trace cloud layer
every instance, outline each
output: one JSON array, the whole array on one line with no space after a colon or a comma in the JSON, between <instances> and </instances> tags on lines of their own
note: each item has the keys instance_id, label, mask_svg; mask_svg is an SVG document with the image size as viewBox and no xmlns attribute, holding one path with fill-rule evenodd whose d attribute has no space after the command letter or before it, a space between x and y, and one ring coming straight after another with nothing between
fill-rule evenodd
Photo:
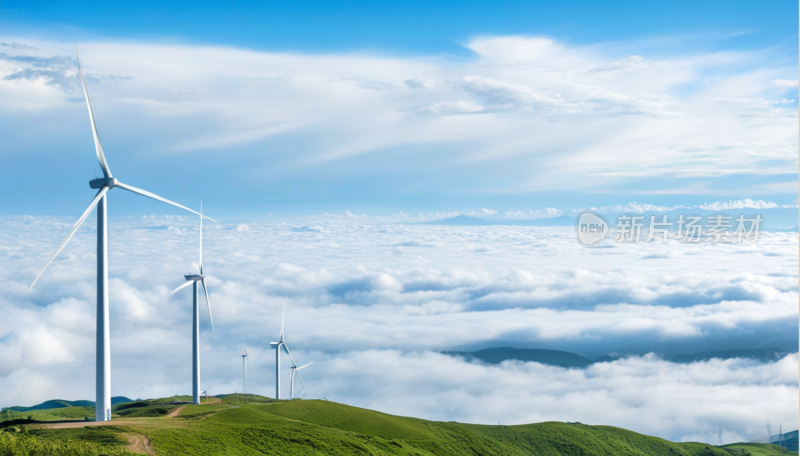
<instances>
[{"instance_id":1,"label":"cloud layer","mask_svg":"<svg viewBox=\"0 0 800 456\"><path fill-rule=\"evenodd\" d=\"M779 81L796 79L796 56L781 49L697 51L666 55L643 44L615 43L575 46L548 37L486 36L465 42L472 57L378 55L365 53L311 54L257 51L210 46L104 41L81 44L83 59L102 137L113 168L144 171L154 179L153 167L175 167L226 189L215 198L253 198L253 192L281 195L292 192L297 200L326 198L364 203L373 195L386 204L424 194L453 199L462 194L507 195L542 192L609 192L673 194L783 195L796 193L797 169L797 88ZM95 165L71 44L5 36L0 57L0 116L8 146L2 153L8 159L24 154L40 159L69 156L80 162L67 165L85 173ZM201 188L182 180L167 183L182 193Z\"/></svg>"},{"instance_id":2,"label":"cloud layer","mask_svg":"<svg viewBox=\"0 0 800 456\"><path fill-rule=\"evenodd\" d=\"M213 338L206 314L202 316L203 387L216 394L241 389L241 360L237 355L243 337L253 358L250 392L273 395L274 355L268 344L278 336L280 308L287 307L287 341L302 361L316 361L305 373L309 397L321 397L389 412L438 419L510 424L551 419L611 424L672 439L710 439L722 425L729 440L759 438L760 423L768 419L796 427L797 355L772 364L732 361L674 365L647 352L674 353L726 348L780 348L793 351L797 344L797 233L767 232L756 245L625 244L590 250L579 246L571 228L507 227L457 227L366 223L357 217L305 217L207 226L204 251L217 335ZM28 404L57 396L92 399L94 372L94 236L90 219L30 293L27 287L74 220L54 217L8 217L0 220L0 247L6 260L0 266L0 276L6 285L0 303L0 404ZM113 393L150 398L189 391L191 294L169 295L197 265L197 221L180 217L111 218L110 249ZM531 364L476 365L435 354L436 350L490 346L498 344L571 350L592 357L611 352L637 354L631 358L576 371ZM746 418L730 411L747 409Z\"/></svg>"}]
</instances>

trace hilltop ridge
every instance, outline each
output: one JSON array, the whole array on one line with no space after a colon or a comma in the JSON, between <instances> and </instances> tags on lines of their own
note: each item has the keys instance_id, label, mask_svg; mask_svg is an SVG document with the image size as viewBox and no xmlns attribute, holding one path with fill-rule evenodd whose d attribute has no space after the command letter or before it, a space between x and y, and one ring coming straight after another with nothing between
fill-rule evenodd
<instances>
[{"instance_id":1,"label":"hilltop ridge","mask_svg":"<svg viewBox=\"0 0 800 456\"><path fill-rule=\"evenodd\" d=\"M116 406L112 421L103 423L73 421L76 425L39 423L13 424L29 429L29 435L45 444L69 446L68 439L89 446L96 452L79 454L123 454L126 450L151 452L160 455L283 455L292 454L315 455L368 455L462 456L466 455L501 456L543 455L552 456L582 455L615 456L730 456L724 449L701 443L677 443L610 426L575 423L548 422L522 425L483 425L433 421L397 416L322 400L277 400L255 395L234 394L208 398L203 405L177 405L181 397L137 401ZM4 441L14 443L17 433L0 433L0 453Z\"/></svg>"}]
</instances>

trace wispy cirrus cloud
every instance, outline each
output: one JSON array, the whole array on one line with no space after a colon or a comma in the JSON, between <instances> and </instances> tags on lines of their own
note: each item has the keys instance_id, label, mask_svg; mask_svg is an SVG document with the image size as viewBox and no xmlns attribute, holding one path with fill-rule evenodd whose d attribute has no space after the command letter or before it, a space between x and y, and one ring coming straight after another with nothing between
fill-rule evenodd
<instances>
[{"instance_id":1,"label":"wispy cirrus cloud","mask_svg":"<svg viewBox=\"0 0 800 456\"><path fill-rule=\"evenodd\" d=\"M430 193L448 195L552 191L631 190L639 192L692 191L691 183L704 182L696 192L741 195L791 191L797 166L797 87L774 81L791 81L797 72L794 60L775 47L758 52L728 50L666 55L631 43L600 43L577 47L546 36L483 36L465 42L474 57L458 60L444 56L399 56L352 53L312 54L258 51L212 46L102 41L82 44L83 59L106 147L113 163L118 148L137 158L156 151L168 162L176 163L188 156L224 155L215 166L193 163L196 173L229 184L230 192L275 191L288 185L313 187L323 180L330 194L352 198L356 188L368 188L391 199L424 188ZM81 113L81 95L70 44L6 37L0 61L0 114L13 121L14 113L23 111L42 137L56 117ZM66 144L81 144L79 131L61 134ZM2 133L13 142L22 131L11 123Z\"/></svg>"}]
</instances>

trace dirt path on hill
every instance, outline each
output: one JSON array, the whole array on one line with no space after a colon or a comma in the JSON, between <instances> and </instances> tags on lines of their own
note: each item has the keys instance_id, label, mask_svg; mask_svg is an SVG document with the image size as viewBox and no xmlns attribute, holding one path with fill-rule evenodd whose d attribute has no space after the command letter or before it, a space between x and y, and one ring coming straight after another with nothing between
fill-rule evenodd
<instances>
[{"instance_id":1,"label":"dirt path on hill","mask_svg":"<svg viewBox=\"0 0 800 456\"><path fill-rule=\"evenodd\" d=\"M152 447L151 443L151 439L142 435L138 434L128 435L129 446L127 445L126 449L131 452L139 454L143 454L155 456L156 454Z\"/></svg>"},{"instance_id":2,"label":"dirt path on hill","mask_svg":"<svg viewBox=\"0 0 800 456\"><path fill-rule=\"evenodd\" d=\"M165 416L168 418L173 418L177 416L186 406L184 405L185 406L181 406L173 410L168 414Z\"/></svg>"}]
</instances>

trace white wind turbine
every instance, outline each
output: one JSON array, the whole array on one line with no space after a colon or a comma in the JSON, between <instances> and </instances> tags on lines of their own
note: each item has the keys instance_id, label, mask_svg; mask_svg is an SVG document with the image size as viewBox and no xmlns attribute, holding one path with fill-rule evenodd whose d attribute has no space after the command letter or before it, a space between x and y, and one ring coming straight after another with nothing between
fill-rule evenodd
<instances>
[{"instance_id":1,"label":"white wind turbine","mask_svg":"<svg viewBox=\"0 0 800 456\"><path fill-rule=\"evenodd\" d=\"M243 394L247 395L247 376L246 376L248 368L248 364L249 356L246 350L246 344L243 340L242 354L241 355L243 362Z\"/></svg>"},{"instance_id":2,"label":"white wind turbine","mask_svg":"<svg viewBox=\"0 0 800 456\"><path fill-rule=\"evenodd\" d=\"M193 274L185 275L186 282L171 292L174 294L181 289L193 284L193 328L192 332L193 350L193 374L192 378L193 392L193 402L196 406L200 404L200 355L199 338L200 332L199 325L198 282L201 282L206 299L212 330L215 334L213 319L203 268L202 229L203 229L202 200L200 206L200 232L199 255L199 274Z\"/></svg>"},{"instance_id":3,"label":"white wind turbine","mask_svg":"<svg viewBox=\"0 0 800 456\"><path fill-rule=\"evenodd\" d=\"M287 353L290 357L292 364L291 368L292 370L290 378L291 382L291 393L293 399L293 381L295 373L298 370L306 367L312 363L306 364L308 365L298 367L298 366L289 349L285 342L284 337L285 309L285 303L283 309L280 336L280 340L277 342L272 342L269 344L276 349L276 399L280 399L280 357L281 347L286 350ZM304 390L304 385L300 377L301 384ZM299 378L299 373L297 373L297 374Z\"/></svg>"},{"instance_id":4,"label":"white wind turbine","mask_svg":"<svg viewBox=\"0 0 800 456\"><path fill-rule=\"evenodd\" d=\"M293 365L297 366L296 365L290 351L285 343L284 338L285 307L285 306L285 303L283 309L281 327L280 334L280 338L278 342L271 342L270 345L276 349L276 399L280 399L280 356L281 348L285 349L289 355L292 361Z\"/></svg>"},{"instance_id":5,"label":"white wind turbine","mask_svg":"<svg viewBox=\"0 0 800 456\"><path fill-rule=\"evenodd\" d=\"M114 188L119 188L169 204L196 214L200 214L184 206L144 190L123 183L113 177L101 146L76 46L76 57L91 124L96 152L104 177L89 181L90 188L99 189L88 207L74 225L71 231L48 261L31 285L31 289L54 259L70 240L95 207L97 207L97 310L96 341L96 421L107 421L111 420L110 379L110 341L109 318L107 234L107 193Z\"/></svg>"},{"instance_id":6,"label":"white wind turbine","mask_svg":"<svg viewBox=\"0 0 800 456\"><path fill-rule=\"evenodd\" d=\"M307 367L314 363L313 361L307 364L298 367L293 360L293 366L291 367L290 384L291 385L290 392L290 399L293 399L294 387L294 378L296 373L300 381L303 391L303 395L305 395L305 390L304 383L300 375L299 370Z\"/></svg>"}]
</instances>

